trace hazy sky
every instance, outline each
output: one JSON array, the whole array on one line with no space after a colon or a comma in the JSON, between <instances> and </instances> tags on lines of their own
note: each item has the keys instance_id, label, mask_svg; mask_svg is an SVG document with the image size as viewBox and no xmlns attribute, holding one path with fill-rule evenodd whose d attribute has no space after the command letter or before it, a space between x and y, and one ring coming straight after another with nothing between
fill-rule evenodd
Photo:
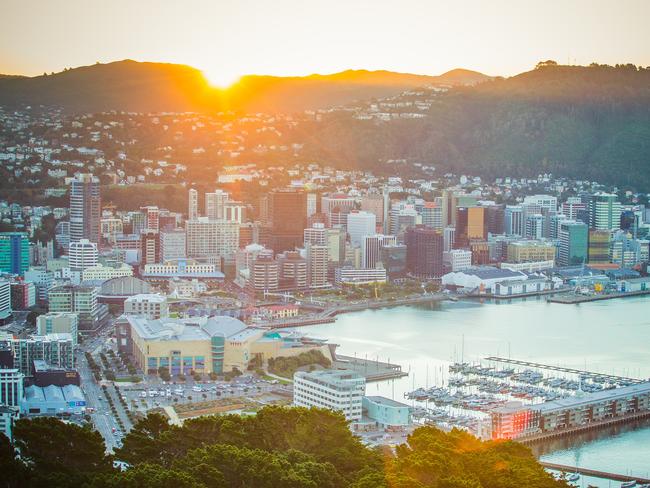
<instances>
[{"instance_id":1,"label":"hazy sky","mask_svg":"<svg viewBox=\"0 0 650 488\"><path fill-rule=\"evenodd\" d=\"M251 73L284 75L334 72L350 68L384 69L425 74L438 74L456 67L464 67L495 75L509 75L530 69L537 61L550 58L562 63L628 63L650 66L650 0L256 0L0 0L0 73L35 75L77 66L129 58L144 61L163 61L189 64L204 70L210 78L223 84L243 74Z\"/></svg>"}]
</instances>

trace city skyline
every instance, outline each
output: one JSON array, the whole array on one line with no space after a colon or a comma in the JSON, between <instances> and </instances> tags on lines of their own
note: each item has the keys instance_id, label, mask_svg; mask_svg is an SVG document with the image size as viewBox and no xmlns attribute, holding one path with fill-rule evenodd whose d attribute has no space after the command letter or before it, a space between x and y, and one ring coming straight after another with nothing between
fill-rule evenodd
<instances>
[{"instance_id":1,"label":"city skyline","mask_svg":"<svg viewBox=\"0 0 650 488\"><path fill-rule=\"evenodd\" d=\"M199 0L181 5L161 4L150 0L134 3L121 1L104 4L78 2L22 2L4 0L1 5L7 25L0 34L0 73L34 76L67 68L125 59L186 64L200 68L215 86L227 86L245 74L292 76L332 73L350 69L386 70L434 75L456 68L473 69L489 75L509 76L532 69L539 60L552 59L564 64L606 64L629 63L650 66L650 55L647 51L648 35L644 22L650 15L650 3L630 0L616 6L604 1L546 2L527 2L523 5L502 0L488 5L477 1L468 2L461 6L432 2L423 5L416 1L405 2L397 12L391 2L313 2L307 7L293 0L286 0L272 5L259 2L210 2ZM41 15L31 15L37 5Z\"/></svg>"}]
</instances>

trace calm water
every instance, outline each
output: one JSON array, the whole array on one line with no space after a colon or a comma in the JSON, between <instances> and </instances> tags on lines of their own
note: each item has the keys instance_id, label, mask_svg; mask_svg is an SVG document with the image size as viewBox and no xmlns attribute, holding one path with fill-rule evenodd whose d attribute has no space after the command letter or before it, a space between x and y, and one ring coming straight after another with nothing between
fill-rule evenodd
<instances>
[{"instance_id":1,"label":"calm water","mask_svg":"<svg viewBox=\"0 0 650 488\"><path fill-rule=\"evenodd\" d=\"M424 306L371 310L339 316L336 323L309 327L309 332L339 344L339 353L371 359L390 360L410 372L409 377L390 382L372 383L367 386L367 394L379 394L402 401L406 392L421 386L441 385L449 376L447 368L450 362L456 360L474 361L493 355L626 376L645 378L650 376L650 297L640 297L575 305L549 304L542 299L515 300L509 303L449 302ZM620 428L595 436L581 437L571 443L554 443L539 454L546 460L621 473L630 473L645 476L650 470L650 422L632 428Z\"/></svg>"}]
</instances>

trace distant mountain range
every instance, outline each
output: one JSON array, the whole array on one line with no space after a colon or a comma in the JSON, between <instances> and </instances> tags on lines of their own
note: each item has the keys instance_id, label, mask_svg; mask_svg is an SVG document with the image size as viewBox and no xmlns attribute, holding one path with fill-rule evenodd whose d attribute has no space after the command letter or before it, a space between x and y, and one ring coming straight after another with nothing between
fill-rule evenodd
<instances>
[{"instance_id":1,"label":"distant mountain range","mask_svg":"<svg viewBox=\"0 0 650 488\"><path fill-rule=\"evenodd\" d=\"M221 89L210 86L200 70L184 65L140 62L126 60L71 69L59 73L34 77L0 76L0 104L58 105L71 112L92 112L116 110L148 112L163 111L199 111L229 109L248 111L293 112L349 103L356 100L395 95L407 89L429 84L471 85L491 78L475 71L457 69L439 76L428 76L382 71L351 70L328 75L313 75L301 77L287 77L251 75L243 77L229 89Z\"/></svg>"}]
</instances>

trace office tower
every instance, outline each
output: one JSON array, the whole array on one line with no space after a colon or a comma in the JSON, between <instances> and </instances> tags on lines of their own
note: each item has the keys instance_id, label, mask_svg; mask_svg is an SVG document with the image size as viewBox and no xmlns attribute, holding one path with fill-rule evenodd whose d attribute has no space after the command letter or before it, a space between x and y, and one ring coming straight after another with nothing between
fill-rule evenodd
<instances>
[{"instance_id":1,"label":"office tower","mask_svg":"<svg viewBox=\"0 0 650 488\"><path fill-rule=\"evenodd\" d=\"M445 272L455 272L470 268L472 265L472 258L473 256L471 251L462 249L453 249L443 253L443 261Z\"/></svg>"},{"instance_id":2,"label":"office tower","mask_svg":"<svg viewBox=\"0 0 650 488\"><path fill-rule=\"evenodd\" d=\"M140 241L140 263L141 267L150 264L155 264L160 262L160 239L159 232L154 230L146 229L141 232Z\"/></svg>"},{"instance_id":3,"label":"office tower","mask_svg":"<svg viewBox=\"0 0 650 488\"><path fill-rule=\"evenodd\" d=\"M11 301L11 285L9 281L4 279L0 279L0 322L6 319L12 314Z\"/></svg>"},{"instance_id":4,"label":"office tower","mask_svg":"<svg viewBox=\"0 0 650 488\"><path fill-rule=\"evenodd\" d=\"M195 220L199 217L198 208L198 191L195 189L190 189L188 193L188 220Z\"/></svg>"},{"instance_id":5,"label":"office tower","mask_svg":"<svg viewBox=\"0 0 650 488\"><path fill-rule=\"evenodd\" d=\"M565 221L573 220L574 219L569 219L566 215L562 214L557 214L552 216L551 217L549 223L549 230L548 237L551 239L557 239L559 235L560 224Z\"/></svg>"},{"instance_id":6,"label":"office tower","mask_svg":"<svg viewBox=\"0 0 650 488\"><path fill-rule=\"evenodd\" d=\"M360 246L365 236L374 235L376 232L376 216L372 213L364 211L353 211L348 214L347 223L347 230L350 237L350 241L352 245Z\"/></svg>"},{"instance_id":7,"label":"office tower","mask_svg":"<svg viewBox=\"0 0 650 488\"><path fill-rule=\"evenodd\" d=\"M626 210L621 213L620 222L620 229L625 231L631 233L633 237L636 237L638 226L639 228L639 218L635 212L631 210Z\"/></svg>"},{"instance_id":8,"label":"office tower","mask_svg":"<svg viewBox=\"0 0 650 488\"><path fill-rule=\"evenodd\" d=\"M387 273L388 278L391 280L402 278L406 276L407 270L406 262L407 250L406 245L402 244L387 244L382 246L380 252L380 260Z\"/></svg>"},{"instance_id":9,"label":"office tower","mask_svg":"<svg viewBox=\"0 0 650 488\"><path fill-rule=\"evenodd\" d=\"M133 234L137 234L139 235L142 231L146 229L146 215L142 212L139 211L135 212L128 212L128 218L130 222L131 228L129 233Z\"/></svg>"},{"instance_id":10,"label":"office tower","mask_svg":"<svg viewBox=\"0 0 650 488\"><path fill-rule=\"evenodd\" d=\"M421 223L421 218L418 214L414 206L405 202L395 202L391 208L390 213L390 220L389 227L391 235L395 235L399 239L403 234L407 228L412 227Z\"/></svg>"},{"instance_id":11,"label":"office tower","mask_svg":"<svg viewBox=\"0 0 650 488\"><path fill-rule=\"evenodd\" d=\"M388 187L384 187L382 190L383 206L383 233L387 233L389 222L390 198L390 192Z\"/></svg>"},{"instance_id":12,"label":"office tower","mask_svg":"<svg viewBox=\"0 0 650 488\"><path fill-rule=\"evenodd\" d=\"M588 226L582 222L567 221L560 224L559 238L560 242L558 264L561 266L568 266L586 263L588 256Z\"/></svg>"},{"instance_id":13,"label":"office tower","mask_svg":"<svg viewBox=\"0 0 650 488\"><path fill-rule=\"evenodd\" d=\"M589 227L598 230L615 230L619 228L620 224L620 218L622 210L621 205L615 194L597 193L590 197L589 204Z\"/></svg>"},{"instance_id":14,"label":"office tower","mask_svg":"<svg viewBox=\"0 0 650 488\"><path fill-rule=\"evenodd\" d=\"M312 215L316 214L318 210L317 207L318 195L315 193L308 193L306 199L307 197L307 208L306 206L307 213L307 217L311 217Z\"/></svg>"},{"instance_id":15,"label":"office tower","mask_svg":"<svg viewBox=\"0 0 650 488\"><path fill-rule=\"evenodd\" d=\"M376 218L377 225L383 226L384 222L384 195L380 194L367 194L361 198L360 206L360 210L374 214Z\"/></svg>"},{"instance_id":16,"label":"office tower","mask_svg":"<svg viewBox=\"0 0 650 488\"><path fill-rule=\"evenodd\" d=\"M250 269L250 275L248 283L249 289L254 292L273 291L277 290L279 286L279 266L277 261L275 260L271 251L260 252L254 260Z\"/></svg>"},{"instance_id":17,"label":"office tower","mask_svg":"<svg viewBox=\"0 0 650 488\"><path fill-rule=\"evenodd\" d=\"M588 211L588 204L583 203L580 197L568 197L566 201L561 205L562 214L566 215L569 220L580 220L580 212Z\"/></svg>"},{"instance_id":18,"label":"office tower","mask_svg":"<svg viewBox=\"0 0 650 488\"><path fill-rule=\"evenodd\" d=\"M552 242L535 240L522 240L520 241L507 242L507 246L506 259L508 263L523 263L547 261L555 261L556 247Z\"/></svg>"},{"instance_id":19,"label":"office tower","mask_svg":"<svg viewBox=\"0 0 650 488\"><path fill-rule=\"evenodd\" d=\"M362 400L365 390L365 378L353 370L332 370L311 371L298 371L294 375L293 405L310 408L315 407L322 408L341 413L347 421L362 420Z\"/></svg>"},{"instance_id":20,"label":"office tower","mask_svg":"<svg viewBox=\"0 0 650 488\"><path fill-rule=\"evenodd\" d=\"M485 207L460 207L457 209L456 224L456 231L454 248L467 248L472 240L479 240L484 241L487 237L487 228L485 216Z\"/></svg>"},{"instance_id":21,"label":"office tower","mask_svg":"<svg viewBox=\"0 0 650 488\"><path fill-rule=\"evenodd\" d=\"M556 212L558 207L557 197L549 195L534 195L530 196L525 196L523 204L524 206L528 205L535 206L546 209L553 212ZM541 213L540 211L535 213Z\"/></svg>"},{"instance_id":22,"label":"office tower","mask_svg":"<svg viewBox=\"0 0 650 488\"><path fill-rule=\"evenodd\" d=\"M74 347L77 345L78 335L78 317L77 313L65 312L51 312L37 317L37 332L39 336L44 336L50 334L69 334L72 338Z\"/></svg>"},{"instance_id":23,"label":"office tower","mask_svg":"<svg viewBox=\"0 0 650 488\"><path fill-rule=\"evenodd\" d=\"M443 246L444 252L448 252L453 248L455 240L455 227L446 227L443 231Z\"/></svg>"},{"instance_id":24,"label":"office tower","mask_svg":"<svg viewBox=\"0 0 650 488\"><path fill-rule=\"evenodd\" d=\"M588 253L588 262L591 264L604 264L610 262L610 246L611 232L607 230L596 230L593 229L589 230Z\"/></svg>"},{"instance_id":25,"label":"office tower","mask_svg":"<svg viewBox=\"0 0 650 488\"><path fill-rule=\"evenodd\" d=\"M186 251L188 257L199 258L233 258L239 246L239 226L236 222L218 221L209 220L207 217L200 217L195 220L186 222Z\"/></svg>"},{"instance_id":26,"label":"office tower","mask_svg":"<svg viewBox=\"0 0 650 488\"><path fill-rule=\"evenodd\" d=\"M27 233L11 232L0 233L0 272L11 274L22 275L29 269L29 241Z\"/></svg>"},{"instance_id":27,"label":"office tower","mask_svg":"<svg viewBox=\"0 0 650 488\"><path fill-rule=\"evenodd\" d=\"M434 278L442 276L443 272L443 264L442 260L443 252L443 237L441 232L437 230L418 225L418 226L407 229L405 236L405 242L407 250L407 268L410 273L418 277L425 278Z\"/></svg>"},{"instance_id":28,"label":"office tower","mask_svg":"<svg viewBox=\"0 0 650 488\"><path fill-rule=\"evenodd\" d=\"M96 328L105 317L108 311L105 304L99 304L97 300L98 292L98 288L91 286L60 285L49 290L49 312L58 312L77 313L79 317L79 327L84 330Z\"/></svg>"},{"instance_id":29,"label":"office tower","mask_svg":"<svg viewBox=\"0 0 650 488\"><path fill-rule=\"evenodd\" d=\"M354 198L344 194L333 194L329 195L326 195L321 198L321 212L327 215L328 219L328 223L330 227L341 226L345 227L347 224L347 215L355 208L355 202Z\"/></svg>"},{"instance_id":30,"label":"office tower","mask_svg":"<svg viewBox=\"0 0 650 488\"><path fill-rule=\"evenodd\" d=\"M168 211L169 210L161 209L159 213L159 231L166 230L171 230L177 228L183 220L181 214Z\"/></svg>"},{"instance_id":31,"label":"office tower","mask_svg":"<svg viewBox=\"0 0 650 488\"><path fill-rule=\"evenodd\" d=\"M276 254L289 250L292 250L303 245L303 233L306 226L306 195L303 191L288 189L276 190L268 194L268 218L270 229L270 246Z\"/></svg>"},{"instance_id":32,"label":"office tower","mask_svg":"<svg viewBox=\"0 0 650 488\"><path fill-rule=\"evenodd\" d=\"M491 205L485 207L486 217L487 232L490 234L497 235L504 234L504 205Z\"/></svg>"},{"instance_id":33,"label":"office tower","mask_svg":"<svg viewBox=\"0 0 650 488\"><path fill-rule=\"evenodd\" d=\"M34 283L36 287L37 301L41 304L47 303L48 299L48 292L54 282L54 276L53 272L47 270L45 266L40 266L36 267L31 267L25 274L25 281Z\"/></svg>"},{"instance_id":34,"label":"office tower","mask_svg":"<svg viewBox=\"0 0 650 488\"><path fill-rule=\"evenodd\" d=\"M205 215L210 220L220 220L224 219L224 206L229 200L229 194L222 190L218 189L211 193L205 193Z\"/></svg>"},{"instance_id":35,"label":"office tower","mask_svg":"<svg viewBox=\"0 0 650 488\"><path fill-rule=\"evenodd\" d=\"M170 230L164 230L160 232L160 261L163 262L174 259L186 258L186 233L184 229L172 229Z\"/></svg>"},{"instance_id":36,"label":"office tower","mask_svg":"<svg viewBox=\"0 0 650 488\"><path fill-rule=\"evenodd\" d=\"M525 237L528 239L542 239L544 236L544 225L545 219L543 215L539 214L535 214L527 216L526 221L526 226Z\"/></svg>"},{"instance_id":37,"label":"office tower","mask_svg":"<svg viewBox=\"0 0 650 488\"><path fill-rule=\"evenodd\" d=\"M98 178L90 174L80 174L72 180L70 194L70 242L86 239L92 242L99 243L100 237L101 204L100 191L100 183Z\"/></svg>"},{"instance_id":38,"label":"office tower","mask_svg":"<svg viewBox=\"0 0 650 488\"><path fill-rule=\"evenodd\" d=\"M442 229L442 210L441 205L442 199L438 197L434 202L424 202L421 211L422 225L432 228L440 230Z\"/></svg>"},{"instance_id":39,"label":"office tower","mask_svg":"<svg viewBox=\"0 0 650 488\"><path fill-rule=\"evenodd\" d=\"M504 234L511 236L524 236L525 226L523 212L523 207L518 205L509 205L505 207L504 214Z\"/></svg>"},{"instance_id":40,"label":"office tower","mask_svg":"<svg viewBox=\"0 0 650 488\"><path fill-rule=\"evenodd\" d=\"M146 206L144 207L140 207L140 212L144 214L144 228L147 230L159 231L160 227L159 223L160 211L157 206Z\"/></svg>"},{"instance_id":41,"label":"office tower","mask_svg":"<svg viewBox=\"0 0 650 488\"><path fill-rule=\"evenodd\" d=\"M4 405L9 407L18 408L23 400L24 380L24 376L19 369L13 368L0 368L0 405Z\"/></svg>"},{"instance_id":42,"label":"office tower","mask_svg":"<svg viewBox=\"0 0 650 488\"><path fill-rule=\"evenodd\" d=\"M303 235L304 245L310 244L325 246L328 244L327 232L328 230L323 223L315 223L310 227L305 229Z\"/></svg>"},{"instance_id":43,"label":"office tower","mask_svg":"<svg viewBox=\"0 0 650 488\"><path fill-rule=\"evenodd\" d=\"M308 288L308 264L306 259L302 257L298 251L286 251L278 256L279 282L279 289L284 290L296 290Z\"/></svg>"},{"instance_id":44,"label":"office tower","mask_svg":"<svg viewBox=\"0 0 650 488\"><path fill-rule=\"evenodd\" d=\"M230 222L235 222L241 224L245 221L246 217L246 207L243 203L239 202L232 201L228 201L224 203L223 210L223 219Z\"/></svg>"},{"instance_id":45,"label":"office tower","mask_svg":"<svg viewBox=\"0 0 650 488\"><path fill-rule=\"evenodd\" d=\"M328 286L328 253L328 246L309 243L305 245L306 256L308 267L308 282L310 288L320 288Z\"/></svg>"},{"instance_id":46,"label":"office tower","mask_svg":"<svg viewBox=\"0 0 650 488\"><path fill-rule=\"evenodd\" d=\"M344 229L340 228L328 228L327 231L327 243L330 263L335 266L343 263L345 259L346 239L346 233Z\"/></svg>"},{"instance_id":47,"label":"office tower","mask_svg":"<svg viewBox=\"0 0 650 488\"><path fill-rule=\"evenodd\" d=\"M86 239L83 239L71 242L69 246L69 266L72 271L82 271L87 268L97 266L98 262L98 253L97 244Z\"/></svg>"},{"instance_id":48,"label":"office tower","mask_svg":"<svg viewBox=\"0 0 650 488\"><path fill-rule=\"evenodd\" d=\"M363 238L361 248L361 267L368 269L375 268L381 259L381 251L382 247L397 244L395 236L377 234L379 235L368 235Z\"/></svg>"}]
</instances>

